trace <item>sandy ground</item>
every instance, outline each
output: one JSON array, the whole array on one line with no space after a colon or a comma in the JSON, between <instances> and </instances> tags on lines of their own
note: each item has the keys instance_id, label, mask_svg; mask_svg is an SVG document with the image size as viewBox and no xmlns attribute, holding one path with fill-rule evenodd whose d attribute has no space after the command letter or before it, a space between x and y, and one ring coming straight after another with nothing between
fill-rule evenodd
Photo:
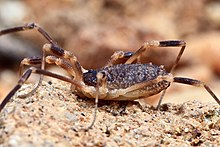
<instances>
[{"instance_id":1,"label":"sandy ground","mask_svg":"<svg viewBox=\"0 0 220 147\"><path fill-rule=\"evenodd\" d=\"M8 103L0 115L0 146L174 146L178 145L185 146L220 146L220 107L215 103L203 103L196 101L190 101L179 104L175 104L167 103L162 105L160 111L154 110L154 107L149 105L141 107L138 102L132 102L124 103L100 101L96 121L92 129L86 132L82 130L90 124L93 118L94 106L94 99L79 98L69 91L70 85L53 79L52 82L44 82L35 94L24 99L17 98L18 96L25 93L34 87L32 84L24 85L22 89L18 92L11 102Z\"/></svg>"},{"instance_id":2,"label":"sandy ground","mask_svg":"<svg viewBox=\"0 0 220 147\"><path fill-rule=\"evenodd\" d=\"M91 69L103 67L114 52L119 50L135 52L145 41L152 40L180 39L186 41L187 47L178 65L173 74L177 76L189 77L203 81L209 85L216 95L220 97L220 41L220 5L219 1L193 1L189 0L181 1L160 0L136 1L128 0L124 1L116 0L93 1L71 0L44 0L40 1L20 0L14 1L0 0L0 30L6 28L20 25L31 22L36 22L48 32L61 47L72 52L77 57L84 68ZM88 126L92 122L95 101L77 97L69 91L70 86L63 82L55 80L52 84L44 83L33 96L21 100L17 96L33 88L31 84L25 85L0 114L0 146L75 146L174 146L178 145L187 146L193 145L204 146L220 146L220 112L219 107L210 95L202 88L195 88L178 84L172 84L166 94L160 111L154 110L152 105L156 105L159 95L143 101L152 104L141 107L138 102L129 102L126 108L124 103L112 102L99 102L98 116L93 128L87 132L79 130ZM48 43L37 31L28 31L0 37L0 102L16 83L19 77L17 73L20 62L24 57L41 56L43 44ZM179 48L155 48L147 51L141 59L145 63L151 62L157 65L163 64L167 70L172 66ZM47 70L66 75L65 71L55 70L47 65ZM39 78L32 76L28 83L33 83Z\"/></svg>"}]
</instances>

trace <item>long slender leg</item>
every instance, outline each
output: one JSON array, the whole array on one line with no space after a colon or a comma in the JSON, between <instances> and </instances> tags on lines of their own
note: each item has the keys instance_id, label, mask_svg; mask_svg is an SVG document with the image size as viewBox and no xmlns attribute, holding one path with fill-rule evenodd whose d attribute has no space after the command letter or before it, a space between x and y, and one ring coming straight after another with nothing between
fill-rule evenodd
<instances>
[{"instance_id":1,"label":"long slender leg","mask_svg":"<svg viewBox=\"0 0 220 147\"><path fill-rule=\"evenodd\" d=\"M0 36L3 35L7 34L12 33L23 31L30 30L36 30L47 40L52 44L57 44L52 38L45 30L35 23L29 23L24 25L11 28L10 28L3 30L0 31ZM34 89L28 94L29 95L33 93L41 84L43 79L43 77L44 76L40 75L40 78ZM42 56L42 60L43 58L41 65L41 69L45 69L45 51L43 51ZM24 95L24 96L28 96L26 95Z\"/></svg>"},{"instance_id":2,"label":"long slender leg","mask_svg":"<svg viewBox=\"0 0 220 147\"><path fill-rule=\"evenodd\" d=\"M41 68L43 71L45 68L45 64L46 62L51 63L49 62L55 63L60 66L66 66L67 71L72 73L75 72L75 75L78 80L82 81L82 76L83 72L82 70L86 71L83 69L77 59L72 53L61 48L58 45L54 44L45 44L43 47L43 55L41 59ZM24 64L28 64L28 61L30 64L30 62L34 64L38 64L40 60L40 59L36 58L28 59L27 58L22 61L20 67L22 71L22 69ZM60 61L63 59L60 59L56 60L56 57L50 57L50 59L45 57L46 53L50 53L59 57L66 59L70 61L71 66L68 66L68 64L64 64L64 61ZM42 81L43 75L40 75L40 79L34 88L31 92L20 97L25 97L34 93L39 86L41 85ZM72 69L71 71L69 70ZM69 68L70 67L72 68Z\"/></svg>"},{"instance_id":3,"label":"long slender leg","mask_svg":"<svg viewBox=\"0 0 220 147\"><path fill-rule=\"evenodd\" d=\"M159 110L161 104L166 92L166 90L163 90L157 105L156 110Z\"/></svg>"},{"instance_id":4,"label":"long slender leg","mask_svg":"<svg viewBox=\"0 0 220 147\"><path fill-rule=\"evenodd\" d=\"M36 67L30 67L30 68L26 70L26 72L22 75L17 84L9 93L3 100L1 104L0 105L0 113L2 110L8 102L13 96L21 87L30 76L33 73L39 74L55 78L60 79L60 80L68 82L74 85L79 89L86 89L87 87L85 85L78 81L74 80L71 79L54 73L44 70L35 68Z\"/></svg>"},{"instance_id":5,"label":"long slender leg","mask_svg":"<svg viewBox=\"0 0 220 147\"><path fill-rule=\"evenodd\" d=\"M181 47L181 48L173 65L170 70L170 73L172 73L172 72L175 68L179 61L185 49L186 45L185 41L181 40L174 40L160 41L156 41L152 40L154 41L149 41L143 44L140 48L140 49L135 52L125 63L126 64L130 64L144 53L147 49L151 48L160 47ZM159 108L162 102L162 100L166 92L166 90L165 89L162 93L162 94L157 105L156 109L160 109Z\"/></svg>"},{"instance_id":6,"label":"long slender leg","mask_svg":"<svg viewBox=\"0 0 220 147\"><path fill-rule=\"evenodd\" d=\"M49 62L55 63L60 66L67 66L65 67L69 73L73 73L74 72L77 79L81 81L82 81L82 76L83 70L86 71L81 66L77 59L72 53L61 48L58 45L54 44L45 44L43 47L43 54L42 58L33 57L31 58L26 58L21 62L20 67L20 74L23 69L24 65L33 64L39 64L40 60L41 62L41 69L44 70L45 68L45 64L46 62L51 63ZM63 59L56 59L56 57L50 57L50 59L45 57L46 53L50 53L59 57L69 60L71 65L69 67L67 63L67 61L65 65ZM39 86L41 85L42 81L43 75L40 75L40 79L33 90L29 93L22 96L23 97L25 97L34 93ZM69 68L70 67L72 68Z\"/></svg>"},{"instance_id":7,"label":"long slender leg","mask_svg":"<svg viewBox=\"0 0 220 147\"><path fill-rule=\"evenodd\" d=\"M72 66L71 64L67 62L63 59L53 56L47 56L46 59L46 63L51 64L55 64L59 66L68 72L71 76L75 78L75 80L79 80L80 82L82 76L80 71L77 71L77 69L73 67L76 67L76 65ZM42 60L42 58L38 57L29 57L31 58L27 58L23 59L20 65L20 76L23 72L24 66L31 66L40 65ZM32 91L26 94L19 96L22 98L26 97L31 94L32 94L36 91L37 87L35 87ZM81 75L78 75L79 74Z\"/></svg>"},{"instance_id":8,"label":"long slender leg","mask_svg":"<svg viewBox=\"0 0 220 147\"><path fill-rule=\"evenodd\" d=\"M98 105L98 101L99 97L106 97L107 92L107 88L106 85L107 87L106 83L107 85L106 80L107 80L106 78L106 74L102 72L98 72L96 77L97 77L96 93L95 102L95 107L93 115L93 119L91 123L85 130L86 131L87 131L92 128L95 122L97 114Z\"/></svg>"},{"instance_id":9,"label":"long slender leg","mask_svg":"<svg viewBox=\"0 0 220 147\"><path fill-rule=\"evenodd\" d=\"M174 40L160 41L156 41L152 40L154 41L149 41L145 43L134 53L129 57L125 63L126 64L130 64L132 63L140 57L146 50L150 48L161 47L181 47L181 48L173 65L171 69L170 70L170 74L174 70L180 59L185 49L186 45L185 41L179 40ZM123 52L116 52L111 58L107 65L110 65L116 61L121 58L123 58ZM156 109L159 109L161 103L164 96L166 92L166 90L164 90L160 98Z\"/></svg>"},{"instance_id":10,"label":"long slender leg","mask_svg":"<svg viewBox=\"0 0 220 147\"><path fill-rule=\"evenodd\" d=\"M169 40L165 41L150 41L143 44L145 45L142 45L140 49L132 56L128 59L126 63L128 64L132 62L137 58L146 50L149 48L156 47L181 47L181 48L173 65L170 70L170 73L172 73L172 72L175 68L179 61L185 49L186 45L185 41L179 40ZM162 100L166 92L166 91L165 89L162 93L162 94L158 102L156 109L160 109L159 108L162 102Z\"/></svg>"},{"instance_id":11,"label":"long slender leg","mask_svg":"<svg viewBox=\"0 0 220 147\"><path fill-rule=\"evenodd\" d=\"M63 50L63 49L58 46L56 42L52 38L45 30L35 23L31 23L20 26L11 28L3 30L0 31L0 36L3 35L16 32L24 31L29 30L33 30L33 29L38 31L42 36L48 40L50 44L46 44L44 45L42 51L43 49L41 65L41 69L44 70L45 68L45 57L47 52L50 53L51 53L56 56L63 57L61 58L69 59L71 63L73 63L74 68L80 70L78 70L79 72L83 70L85 71L86 70L82 68L76 58L71 52ZM40 79L36 87L36 88L33 89L34 92L41 84L43 77L44 76L40 75ZM78 75L80 75L79 73Z\"/></svg>"},{"instance_id":12,"label":"long slender leg","mask_svg":"<svg viewBox=\"0 0 220 147\"><path fill-rule=\"evenodd\" d=\"M176 65L172 68L174 68L179 61L180 58L184 50L186 45L185 41L179 40L172 40L162 41L158 41L152 40L154 41L149 41L143 44L125 63L128 64L130 64L140 56L144 53L143 52L150 48L161 47L181 47L181 49L178 55L174 65Z\"/></svg>"},{"instance_id":13,"label":"long slender leg","mask_svg":"<svg viewBox=\"0 0 220 147\"><path fill-rule=\"evenodd\" d=\"M218 98L210 88L204 83L198 80L187 78L179 77L175 77L174 80L174 82L185 84L194 86L199 87L204 87L210 95L214 98L216 102L220 105L220 99L218 99Z\"/></svg>"},{"instance_id":14,"label":"long slender leg","mask_svg":"<svg viewBox=\"0 0 220 147\"><path fill-rule=\"evenodd\" d=\"M55 55L64 57L69 58L74 58L73 54L69 52L64 50L57 45L56 41L52 39L52 38L45 30L35 23L30 23L20 26L11 28L3 30L0 31L0 36L3 35L11 33L13 33L21 31L32 30L34 29L38 31L42 36L48 40L50 44L45 44L43 48L42 62L42 66L41 69L44 69L45 65L45 54L48 50L48 52L52 52Z\"/></svg>"},{"instance_id":15,"label":"long slender leg","mask_svg":"<svg viewBox=\"0 0 220 147\"><path fill-rule=\"evenodd\" d=\"M38 31L42 36L48 40L50 44L45 44L43 47L43 51L42 60L41 69L45 70L45 56L46 52L51 53L54 55L65 58L65 59L69 59L72 64L76 67L73 68L79 69L78 71L84 70L80 65L75 56L70 52L63 49L58 46L55 40L53 40L51 36L41 27L35 23L29 23L24 25L23 25L7 29L3 30L0 31L0 36L3 35L7 34L12 33L29 30L33 30L33 29Z\"/></svg>"},{"instance_id":16,"label":"long slender leg","mask_svg":"<svg viewBox=\"0 0 220 147\"><path fill-rule=\"evenodd\" d=\"M186 45L185 41L181 41L180 43L179 41L179 46L181 46L181 48L173 65L170 70L170 72L171 74L177 65L185 49ZM158 111L162 102L162 100L166 92L166 91L165 89L162 93L158 102L158 104L156 108ZM166 42L163 43L166 44Z\"/></svg>"},{"instance_id":17,"label":"long slender leg","mask_svg":"<svg viewBox=\"0 0 220 147\"><path fill-rule=\"evenodd\" d=\"M0 31L0 36L3 35L11 33L19 32L22 31L31 30L35 29L36 30L44 37L52 44L56 44L55 40L52 39L52 38L45 30L35 23L30 23L20 26L15 27L6 29Z\"/></svg>"}]
</instances>

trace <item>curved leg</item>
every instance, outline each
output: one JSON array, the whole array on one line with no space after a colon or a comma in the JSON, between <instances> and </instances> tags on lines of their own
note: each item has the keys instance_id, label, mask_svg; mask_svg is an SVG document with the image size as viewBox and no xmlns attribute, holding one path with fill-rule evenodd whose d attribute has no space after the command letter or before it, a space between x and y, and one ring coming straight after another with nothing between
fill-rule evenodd
<instances>
[{"instance_id":1,"label":"curved leg","mask_svg":"<svg viewBox=\"0 0 220 147\"><path fill-rule=\"evenodd\" d=\"M0 36L2 35L6 35L6 34L18 32L22 31L31 30L36 30L51 44L45 44L42 49L43 53L41 63L42 61L41 69L45 69L45 57L46 52L51 53L56 56L61 57L67 59L69 59L71 63L79 62L77 60L77 59L72 53L63 49L58 46L55 40L53 40L51 36L41 27L35 23L30 23L20 26L10 28L6 29L0 31ZM79 66L81 65L76 65ZM83 69L82 66L81 68ZM80 63L76 63L78 64Z\"/></svg>"},{"instance_id":2,"label":"curved leg","mask_svg":"<svg viewBox=\"0 0 220 147\"><path fill-rule=\"evenodd\" d=\"M186 45L185 41L179 40L169 40L165 41L149 41L143 44L140 48L140 49L135 52L134 55L129 58L125 63L128 64L132 63L133 61L143 54L143 52L150 48L161 47L181 47L181 48L173 65L169 72L172 73L172 72L175 68L179 61L185 49ZM156 109L160 109L159 108L162 102L162 100L166 92L166 90L164 90L160 98L157 106Z\"/></svg>"},{"instance_id":3,"label":"curved leg","mask_svg":"<svg viewBox=\"0 0 220 147\"><path fill-rule=\"evenodd\" d=\"M80 64L77 59L73 54L72 52L65 50L58 46L53 44L45 44L43 47L43 51L49 53L53 54L52 55L66 59L69 61L70 61L70 63L77 75L82 75L83 71L86 71ZM46 62L44 61L46 60L44 56L42 59L43 61L41 62ZM79 78L82 79L82 77Z\"/></svg>"},{"instance_id":4,"label":"curved leg","mask_svg":"<svg viewBox=\"0 0 220 147\"><path fill-rule=\"evenodd\" d=\"M31 30L35 29L36 30L45 38L52 44L56 44L56 43L52 38L45 30L35 23L30 23L20 26L10 28L6 29L0 31L0 36L3 35L11 33L19 32L22 31Z\"/></svg>"},{"instance_id":5,"label":"curved leg","mask_svg":"<svg viewBox=\"0 0 220 147\"><path fill-rule=\"evenodd\" d=\"M78 81L74 80L71 79L54 73L44 70L35 68L36 67L30 67L30 68L26 70L19 80L17 84L8 94L3 100L1 104L0 105L0 113L2 110L8 102L13 96L21 87L25 82L26 81L27 81L31 74L34 73L47 76L59 79L63 81L69 82L70 83L74 85L79 89L84 89L88 88L87 89L89 88L84 84Z\"/></svg>"},{"instance_id":6,"label":"curved leg","mask_svg":"<svg viewBox=\"0 0 220 147\"><path fill-rule=\"evenodd\" d=\"M108 92L108 90L106 86L108 86L105 84L107 84L106 82L107 78L105 73L101 72L98 72L96 76L97 78L96 92L95 103L95 107L93 115L93 119L90 125L86 128L83 130L87 131L92 128L95 122L97 114L98 104L98 99L101 97L106 97L106 96Z\"/></svg>"},{"instance_id":7,"label":"curved leg","mask_svg":"<svg viewBox=\"0 0 220 147\"><path fill-rule=\"evenodd\" d=\"M210 88L204 83L198 80L188 78L178 77L174 77L174 82L185 84L194 86L199 87L204 87L210 95L214 98L216 102L220 105L220 99L218 99L218 98Z\"/></svg>"},{"instance_id":8,"label":"curved leg","mask_svg":"<svg viewBox=\"0 0 220 147\"><path fill-rule=\"evenodd\" d=\"M77 78L82 80L82 71L86 71L87 70L83 69L77 60L77 58L70 52L63 49L58 46L56 42L52 38L45 30L35 23L30 23L20 26L11 28L3 30L0 31L0 36L3 35L5 35L11 33L29 30L36 30L51 44L45 44L42 49L42 58L40 59L41 61L41 69L43 70L45 69L46 57L46 53L50 53L55 56L56 56L69 60L72 65L72 66L79 78ZM23 67L24 64L31 63L32 65L40 63L38 62L40 61L36 58L31 58L27 61L23 60L23 61L20 66L20 71L19 73L21 74ZM32 93L41 85L43 77L41 74L38 82L35 87L30 94Z\"/></svg>"},{"instance_id":9,"label":"curved leg","mask_svg":"<svg viewBox=\"0 0 220 147\"><path fill-rule=\"evenodd\" d=\"M59 66L68 72L69 74L75 78L75 80L82 81L82 72L77 68L75 68L79 66L70 64L63 59L53 56L47 56L46 59L46 63L51 64L55 64ZM42 60L42 58L38 57L31 57L29 58L24 58L21 63L20 66L19 74L21 75L23 72L24 66L31 66L40 65ZM39 84L38 82L34 89L32 89L32 91L26 94L19 96L22 98L27 97L29 95L33 94L39 86ZM77 64L76 62L75 64Z\"/></svg>"},{"instance_id":10,"label":"curved leg","mask_svg":"<svg viewBox=\"0 0 220 147\"><path fill-rule=\"evenodd\" d=\"M49 64L55 64L66 70L71 76L77 77L77 79L82 80L82 72L80 67L79 69L79 66L77 62L73 62L75 63L70 64L63 59L59 58L55 56L46 56L45 62ZM29 58L25 58L21 61L20 65L19 74L20 76L23 72L24 68L24 66L31 66L40 65L42 61L42 58L38 57L27 57Z\"/></svg>"},{"instance_id":11,"label":"curved leg","mask_svg":"<svg viewBox=\"0 0 220 147\"><path fill-rule=\"evenodd\" d=\"M185 49L186 44L185 41L179 40L172 40L162 41L158 41L152 40L154 41L149 41L145 43L124 63L126 64L130 64L140 56L148 49L150 48L163 47L181 47L180 51L173 66L175 66L171 68L175 69L173 68L178 64L179 60Z\"/></svg>"},{"instance_id":12,"label":"curved leg","mask_svg":"<svg viewBox=\"0 0 220 147\"><path fill-rule=\"evenodd\" d=\"M29 70L27 70L19 80L17 84L8 94L3 100L1 104L0 105L0 113L1 111L5 106L14 94L20 89L24 82L28 79L31 74L31 71Z\"/></svg>"}]
</instances>

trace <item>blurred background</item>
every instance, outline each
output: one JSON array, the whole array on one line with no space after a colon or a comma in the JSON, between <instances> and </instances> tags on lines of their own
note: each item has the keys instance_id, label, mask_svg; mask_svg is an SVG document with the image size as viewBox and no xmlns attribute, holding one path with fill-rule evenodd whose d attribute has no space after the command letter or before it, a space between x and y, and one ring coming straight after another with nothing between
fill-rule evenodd
<instances>
[{"instance_id":1,"label":"blurred background","mask_svg":"<svg viewBox=\"0 0 220 147\"><path fill-rule=\"evenodd\" d=\"M179 39L187 41L187 47L178 66L173 74L177 76L189 77L201 80L207 83L216 94L220 97L220 61L220 1L216 0L204 0L196 1L186 0L182 1L168 0L135 0L128 0L124 1L118 0L42 0L35 1L25 0L0 0L0 30L10 27L22 25L31 22L36 22L48 32L58 43L62 47L73 52L78 58L81 64L85 68L99 68L105 65L108 60L113 53L118 50L129 51L136 51L146 40L158 40ZM41 47L48 41L36 31L25 31L22 32L6 35L0 37L0 98L4 97L16 83L18 79L18 73L20 61L25 57L37 56L41 56ZM189 100L200 100L204 102L214 101L212 97L202 88L196 88L179 84L172 84L165 97L164 102L180 103ZM159 65L164 64L167 70L171 67L178 53L179 48L160 48L147 51L142 58L143 62L151 62ZM157 96L152 98L147 98L146 101L153 104L157 102ZM55 72L65 73L65 71L57 71Z\"/></svg>"}]
</instances>

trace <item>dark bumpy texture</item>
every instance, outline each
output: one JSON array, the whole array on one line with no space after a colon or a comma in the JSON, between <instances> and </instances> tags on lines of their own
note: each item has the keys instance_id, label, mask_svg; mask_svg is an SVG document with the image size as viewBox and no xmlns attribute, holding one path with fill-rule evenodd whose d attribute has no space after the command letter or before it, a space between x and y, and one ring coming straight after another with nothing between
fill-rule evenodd
<instances>
[{"instance_id":1,"label":"dark bumpy texture","mask_svg":"<svg viewBox=\"0 0 220 147\"><path fill-rule=\"evenodd\" d=\"M121 89L126 88L135 84L140 83L146 81L152 80L159 76L160 75L166 75L167 73L164 68L155 65L149 64L120 64L112 66L102 68L102 69L93 70L89 70L89 71L83 74L84 82L88 85L92 86L96 86L96 80L97 82L96 76L97 72L103 72L106 74L107 78L107 87L110 89Z\"/></svg>"}]
</instances>

